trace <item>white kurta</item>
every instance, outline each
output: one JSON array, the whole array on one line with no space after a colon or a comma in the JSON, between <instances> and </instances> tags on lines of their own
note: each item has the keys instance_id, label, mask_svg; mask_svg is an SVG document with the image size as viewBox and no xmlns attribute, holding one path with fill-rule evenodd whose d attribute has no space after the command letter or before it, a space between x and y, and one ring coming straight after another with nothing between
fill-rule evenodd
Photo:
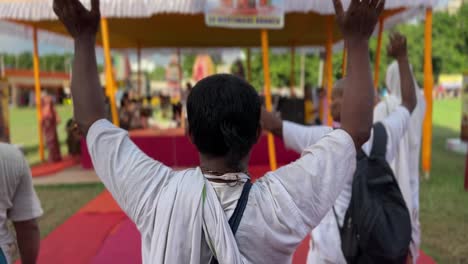
<instances>
[{"instance_id":1,"label":"white kurta","mask_svg":"<svg viewBox=\"0 0 468 264\"><path fill-rule=\"evenodd\" d=\"M412 223L412 234L411 253L415 264L418 258L421 239L421 235L419 217L419 186L420 154L422 134L422 127L426 109L426 103L423 95L415 80L415 84L417 103L416 107L412 113L407 131L401 140L399 150L395 158L390 164L393 169L406 203L411 213ZM397 62L393 62L387 69L386 82L390 95L377 105L374 111L374 121L376 122L384 119L390 115L401 103L401 81Z\"/></svg>"},{"instance_id":2,"label":"white kurta","mask_svg":"<svg viewBox=\"0 0 468 264\"><path fill-rule=\"evenodd\" d=\"M31 174L29 166L22 153L15 147L8 144L0 143L0 248L7 259L7 263L12 263L17 253L16 246L16 240L15 235L8 226L8 221L19 222L35 219L43 215L43 211L41 205L33 186Z\"/></svg>"},{"instance_id":3,"label":"white kurta","mask_svg":"<svg viewBox=\"0 0 468 264\"><path fill-rule=\"evenodd\" d=\"M320 223L312 232L312 239L308 257L308 264L333 263L346 263L341 250L341 241L335 215L331 209ZM288 122L284 122L283 127L283 135L285 143L287 147L298 152L302 151L304 147L310 144L314 144L314 140L318 140L326 134L330 129L329 127L309 127L298 125ZM405 134L409 121L410 116L407 109L400 106L388 117L382 121L387 133L388 137L386 157L387 161L393 160L398 150L401 137ZM351 198L352 184L352 178L348 178L342 192L337 199L334 206L341 227L343 223L345 214ZM369 154L372 147L373 133L370 139L363 147L364 153Z\"/></svg>"},{"instance_id":4,"label":"white kurta","mask_svg":"<svg viewBox=\"0 0 468 264\"><path fill-rule=\"evenodd\" d=\"M317 144L304 147L302 157L295 162L267 174L253 184L245 212L234 241L228 224L226 214L233 210L240 196L242 184L236 187L209 182L204 178L199 169L176 171L148 157L130 140L126 131L117 128L104 119L93 124L87 135L87 144L97 173L121 207L136 224L142 236L142 254L144 263L207 263L211 253L215 251L220 263L290 263L297 247L307 235L321 220L330 209L343 188L345 183L351 179L355 170L356 149L352 139L344 130L330 131L319 140L313 139Z\"/></svg>"}]
</instances>

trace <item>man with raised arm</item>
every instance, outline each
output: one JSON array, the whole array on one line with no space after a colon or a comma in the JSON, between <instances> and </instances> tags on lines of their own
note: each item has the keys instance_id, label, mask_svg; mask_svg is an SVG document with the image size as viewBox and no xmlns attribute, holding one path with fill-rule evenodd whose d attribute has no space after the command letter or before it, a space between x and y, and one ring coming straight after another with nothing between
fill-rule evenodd
<instances>
[{"instance_id":1,"label":"man with raised arm","mask_svg":"<svg viewBox=\"0 0 468 264\"><path fill-rule=\"evenodd\" d=\"M398 33L391 36L389 48L389 55L398 60L398 67L401 78L401 100L391 113L381 120L388 136L386 148L386 160L391 163L401 150L400 143L407 131L410 120L410 115L416 107L416 96L412 73L407 58L406 38ZM313 230L308 259L309 264L324 264L328 263L347 264L341 250L341 240L338 225L343 227L343 221L350 202L352 190L352 178L349 178L345 185L344 189L335 202L334 211L330 210L320 224ZM287 147L299 152L308 146L317 142L332 130L332 127L320 126L308 127L281 120L278 116L267 112L263 112L262 121L264 128L283 138ZM347 122L345 115L345 110L343 106L344 95L351 85L347 77L336 82L333 90L331 111L334 121L342 124ZM369 155L372 148L373 137L361 148Z\"/></svg>"},{"instance_id":2,"label":"man with raised arm","mask_svg":"<svg viewBox=\"0 0 468 264\"><path fill-rule=\"evenodd\" d=\"M54 10L75 41L75 57L72 84L75 118L82 130L87 136L87 144L97 173L118 203L137 226L142 238L143 263L209 263L215 259L221 263L288 263L299 244L321 220L330 209L347 181L352 178L356 164L356 152L370 136L374 94L369 61L361 59L369 54L368 42L384 6L384 1L353 0L349 11L344 13L339 0L334 1L337 7L337 15L349 47L350 62L353 66L348 70L350 87L344 92L343 111L347 121L343 122L342 129L332 131L316 143L306 147L301 158L295 162L267 174L252 185L248 172L248 164L252 148L261 133L260 119L261 109L260 98L252 86L243 80L231 75L215 75L202 80L192 89L187 102L188 126L189 136L199 152L200 164L198 168L176 171L150 158L140 151L130 139L127 132L114 126L105 119L102 91L99 82L94 48L100 17L99 0L92 0L91 11L84 8L78 0L54 0Z\"/></svg>"}]
</instances>

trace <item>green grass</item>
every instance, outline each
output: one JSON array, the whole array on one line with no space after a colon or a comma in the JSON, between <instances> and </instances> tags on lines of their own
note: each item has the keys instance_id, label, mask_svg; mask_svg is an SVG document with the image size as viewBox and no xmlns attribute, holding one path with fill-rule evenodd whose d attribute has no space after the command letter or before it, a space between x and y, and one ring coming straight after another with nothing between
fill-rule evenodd
<instances>
[{"instance_id":1,"label":"green grass","mask_svg":"<svg viewBox=\"0 0 468 264\"><path fill-rule=\"evenodd\" d=\"M36 190L40 199L44 211L44 215L39 221L41 233L41 237L45 237L52 231L64 222L74 214L82 207L104 190L104 186L101 184L82 184L78 185L70 185L48 186L40 186L36 187Z\"/></svg>"},{"instance_id":2,"label":"green grass","mask_svg":"<svg viewBox=\"0 0 468 264\"><path fill-rule=\"evenodd\" d=\"M27 160L32 165L39 163L40 161L38 150L38 127L35 108L14 108L10 110L10 128L11 142L14 144L18 144L23 146ZM61 121L58 128L59 139L61 143L62 156L67 153L66 144L65 145L66 135L65 126L68 119L72 117L72 106L58 106L56 109L60 117ZM46 160L47 158L47 150L46 152Z\"/></svg>"},{"instance_id":3,"label":"green grass","mask_svg":"<svg viewBox=\"0 0 468 264\"><path fill-rule=\"evenodd\" d=\"M421 182L421 219L423 239L422 247L427 253L435 258L438 263L468 263L468 244L466 239L468 232L468 192L464 192L464 168L465 156L447 151L445 146L447 138L458 138L460 133L461 117L461 104L460 100L452 100L435 101L434 108L433 153L433 166L430 180Z\"/></svg>"}]
</instances>

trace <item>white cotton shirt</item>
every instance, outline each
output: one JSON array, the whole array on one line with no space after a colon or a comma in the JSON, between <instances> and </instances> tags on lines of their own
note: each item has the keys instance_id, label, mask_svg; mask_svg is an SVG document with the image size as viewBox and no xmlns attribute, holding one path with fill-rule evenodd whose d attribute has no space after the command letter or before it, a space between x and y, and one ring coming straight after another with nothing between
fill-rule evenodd
<instances>
[{"instance_id":1,"label":"white cotton shirt","mask_svg":"<svg viewBox=\"0 0 468 264\"><path fill-rule=\"evenodd\" d=\"M7 225L8 220L15 222L35 219L41 216L43 212L38 198L33 187L31 173L28 165L22 154L18 149L11 145L0 143L0 247L6 248L7 245L15 243L15 239L12 233L8 230Z\"/></svg>"},{"instance_id":2,"label":"white cotton shirt","mask_svg":"<svg viewBox=\"0 0 468 264\"><path fill-rule=\"evenodd\" d=\"M308 264L315 264L326 263L347 264L341 250L341 241L334 211L330 210L320 224L312 232L312 239L308 257ZM323 126L308 127L295 124L288 122L283 122L283 136L286 147L296 151L301 152L305 146L312 144L329 132L331 128ZM405 133L410 119L409 111L405 107L399 106L395 111L382 121L388 135L386 158L389 162L393 160L398 150L400 140ZM341 227L343 223L345 214L351 200L352 186L352 178L347 178L344 188L342 192L337 199L334 206ZM370 139L362 148L365 153L369 155L372 148L373 136L373 132Z\"/></svg>"},{"instance_id":3,"label":"white cotton shirt","mask_svg":"<svg viewBox=\"0 0 468 264\"><path fill-rule=\"evenodd\" d=\"M352 178L356 165L356 150L352 138L343 130L328 130L329 134L323 136L316 144L303 148L302 157L295 162L267 174L253 184L246 209L236 235L236 241L244 263L291 263L293 254L301 242L320 221L330 209L343 188L345 183ZM160 250L161 245L153 242L152 234L161 232L161 223L153 221L159 215L154 200L164 204L164 199L159 200L175 181L192 174L195 178L196 169L176 171L146 156L130 139L127 132L114 126L106 120L99 120L92 125L87 136L87 143L96 172L121 207L136 224L142 236L142 254L144 263L154 263L151 253ZM210 182L227 217L231 216L242 191L242 185L233 187L228 184ZM210 249L205 241L200 241L202 250L199 263L208 263L211 256ZM176 217L189 217L190 212L171 212ZM191 251L185 243L178 248L180 252Z\"/></svg>"}]
</instances>

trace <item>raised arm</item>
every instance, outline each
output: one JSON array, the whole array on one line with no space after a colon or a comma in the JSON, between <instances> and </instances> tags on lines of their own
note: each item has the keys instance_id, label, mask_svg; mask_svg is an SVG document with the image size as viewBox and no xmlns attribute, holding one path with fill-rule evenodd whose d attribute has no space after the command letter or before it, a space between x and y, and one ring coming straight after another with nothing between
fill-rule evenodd
<instances>
[{"instance_id":1,"label":"raised arm","mask_svg":"<svg viewBox=\"0 0 468 264\"><path fill-rule=\"evenodd\" d=\"M88 11L78 0L54 0L54 10L75 41L75 55L73 71L72 90L75 118L81 129L86 135L87 146L96 172L119 205L138 226L150 226L144 221L151 221L146 212L150 210L159 196L160 192L172 175L172 169L152 159L145 154L131 141L127 132L114 126L106 120L105 107L105 98L99 82L95 52L95 39L100 19L99 0L91 0L92 9Z\"/></svg>"},{"instance_id":2,"label":"raised arm","mask_svg":"<svg viewBox=\"0 0 468 264\"><path fill-rule=\"evenodd\" d=\"M413 76L408 57L407 48L407 44L406 37L398 33L391 34L389 46L387 48L388 55L393 58L397 60L399 69L401 89L402 95L402 104L411 114L415 108L417 103L416 90L415 84Z\"/></svg>"},{"instance_id":3,"label":"raised arm","mask_svg":"<svg viewBox=\"0 0 468 264\"><path fill-rule=\"evenodd\" d=\"M54 0L53 7L56 14L74 39L75 49L73 68L73 73L71 87L73 99L74 113L75 118L82 131L86 135L89 128L95 121L106 117L105 112L104 97L99 80L98 73L95 50L96 35L98 31L100 21L99 0L91 0L92 9L89 11L81 4L79 0Z\"/></svg>"},{"instance_id":4,"label":"raised arm","mask_svg":"<svg viewBox=\"0 0 468 264\"><path fill-rule=\"evenodd\" d=\"M338 22L348 48L348 67L346 79L347 85L344 91L341 118L341 127L352 137L356 147L358 150L369 138L373 120L374 90L371 73L368 41L374 30L385 4L385 0L352 0L348 11L344 12L342 4L340 0L333 0Z\"/></svg>"},{"instance_id":5,"label":"raised arm","mask_svg":"<svg viewBox=\"0 0 468 264\"><path fill-rule=\"evenodd\" d=\"M279 114L266 111L265 109L262 109L261 122L262 128L274 134L274 135L282 138L287 148L295 151L301 153L308 147L316 143L327 134L332 131L332 128L323 126L305 126L282 120Z\"/></svg>"}]
</instances>

